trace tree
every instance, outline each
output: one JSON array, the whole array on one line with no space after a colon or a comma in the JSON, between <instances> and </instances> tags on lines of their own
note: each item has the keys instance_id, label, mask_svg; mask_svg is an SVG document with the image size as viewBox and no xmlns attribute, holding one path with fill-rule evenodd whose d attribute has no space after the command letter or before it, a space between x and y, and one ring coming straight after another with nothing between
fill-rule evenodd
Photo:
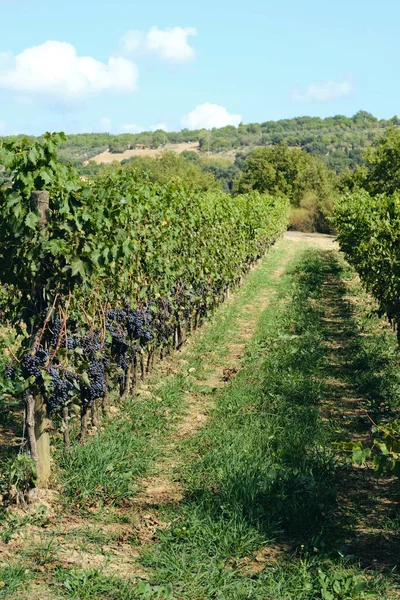
<instances>
[{"instance_id":1,"label":"tree","mask_svg":"<svg viewBox=\"0 0 400 600\"><path fill-rule=\"evenodd\" d=\"M116 138L109 143L109 151L112 153L122 153L126 150L127 146L117 138Z\"/></svg>"},{"instance_id":2,"label":"tree","mask_svg":"<svg viewBox=\"0 0 400 600\"><path fill-rule=\"evenodd\" d=\"M365 157L368 171L363 186L373 195L381 193L393 194L396 191L400 190L400 130L396 129L392 127L376 142L375 147L367 150Z\"/></svg>"},{"instance_id":3,"label":"tree","mask_svg":"<svg viewBox=\"0 0 400 600\"><path fill-rule=\"evenodd\" d=\"M360 110L353 116L353 120L356 125L363 126L370 126L374 124L379 120L370 113L369 112Z\"/></svg>"},{"instance_id":4,"label":"tree","mask_svg":"<svg viewBox=\"0 0 400 600\"><path fill-rule=\"evenodd\" d=\"M231 191L234 178L236 177L239 171L238 166L227 159L221 158L204 158L201 162L201 166L202 170L213 174L215 178L220 184L223 191L228 193Z\"/></svg>"},{"instance_id":5,"label":"tree","mask_svg":"<svg viewBox=\"0 0 400 600\"><path fill-rule=\"evenodd\" d=\"M191 187L199 187L205 190L216 189L218 186L212 173L203 171L198 161L190 160L187 159L187 154L191 155L195 152L187 152L186 156L182 154L178 154L174 151L166 150L156 157L135 157L129 160L124 163L125 168L133 169L139 177L147 178L154 182L166 183L178 179Z\"/></svg>"},{"instance_id":6,"label":"tree","mask_svg":"<svg viewBox=\"0 0 400 600\"><path fill-rule=\"evenodd\" d=\"M243 165L243 171L238 176L234 183L233 190L238 193L245 193L251 190L274 192L276 183L277 175L276 170L273 165L271 160L271 154L268 147L252 151L244 160Z\"/></svg>"},{"instance_id":7,"label":"tree","mask_svg":"<svg viewBox=\"0 0 400 600\"><path fill-rule=\"evenodd\" d=\"M300 199L298 196L296 182L309 161L307 153L295 148L291 149L286 144L280 144L275 146L264 148L259 148L251 152L244 161L243 172L238 178L235 183L234 189L240 193L246 192L253 189L262 192L279 193L288 196L292 204L299 204Z\"/></svg>"},{"instance_id":8,"label":"tree","mask_svg":"<svg viewBox=\"0 0 400 600\"><path fill-rule=\"evenodd\" d=\"M217 152L229 149L233 146L229 138L217 137L212 140L212 142L210 148L212 151Z\"/></svg>"},{"instance_id":9,"label":"tree","mask_svg":"<svg viewBox=\"0 0 400 600\"><path fill-rule=\"evenodd\" d=\"M325 144L322 142L317 141L313 141L305 145L304 148L308 153L316 155L325 156L327 155L329 151L329 147Z\"/></svg>"},{"instance_id":10,"label":"tree","mask_svg":"<svg viewBox=\"0 0 400 600\"><path fill-rule=\"evenodd\" d=\"M158 148L164 145L167 141L166 133L162 130L157 130L153 135L152 143L152 147L154 148Z\"/></svg>"},{"instance_id":11,"label":"tree","mask_svg":"<svg viewBox=\"0 0 400 600\"><path fill-rule=\"evenodd\" d=\"M200 162L200 158L198 153L194 151L190 151L186 150L181 153L182 158L183 158L187 161L193 163L198 163Z\"/></svg>"},{"instance_id":12,"label":"tree","mask_svg":"<svg viewBox=\"0 0 400 600\"><path fill-rule=\"evenodd\" d=\"M249 153L242 163L242 171L234 181L233 189L234 193L245 193L254 190L287 196L293 208L302 211L302 221L304 222L304 212L307 212L307 221L311 230L329 231L329 225L328 216L332 213L333 199L336 193L336 176L321 160L298 148L290 148L286 145L282 144L266 148L259 148ZM297 214L292 209L293 215Z\"/></svg>"}]
</instances>

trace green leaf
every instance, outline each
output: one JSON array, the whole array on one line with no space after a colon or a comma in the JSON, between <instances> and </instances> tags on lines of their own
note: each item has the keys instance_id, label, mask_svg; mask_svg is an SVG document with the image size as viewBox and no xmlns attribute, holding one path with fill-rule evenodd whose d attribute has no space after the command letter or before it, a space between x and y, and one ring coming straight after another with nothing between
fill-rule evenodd
<instances>
[{"instance_id":1,"label":"green leaf","mask_svg":"<svg viewBox=\"0 0 400 600\"><path fill-rule=\"evenodd\" d=\"M39 157L39 153L37 149L34 147L33 147L29 150L28 154L28 158L32 164L36 165L37 161Z\"/></svg>"},{"instance_id":2,"label":"green leaf","mask_svg":"<svg viewBox=\"0 0 400 600\"><path fill-rule=\"evenodd\" d=\"M89 387L90 383L89 377L87 372L83 372L80 377L82 382Z\"/></svg>"},{"instance_id":3,"label":"green leaf","mask_svg":"<svg viewBox=\"0 0 400 600\"><path fill-rule=\"evenodd\" d=\"M7 205L6 203L7 208L10 208L17 204L21 202L21 198L19 194L15 192L13 193L12 193L8 196Z\"/></svg>"},{"instance_id":4,"label":"green leaf","mask_svg":"<svg viewBox=\"0 0 400 600\"><path fill-rule=\"evenodd\" d=\"M80 260L77 256L71 263L71 273L72 277L74 277L79 274L82 277L83 281L86 277L85 266L82 260Z\"/></svg>"},{"instance_id":5,"label":"green leaf","mask_svg":"<svg viewBox=\"0 0 400 600\"><path fill-rule=\"evenodd\" d=\"M39 175L46 185L47 185L52 181L52 177L48 172L46 169L41 169L39 173Z\"/></svg>"},{"instance_id":6,"label":"green leaf","mask_svg":"<svg viewBox=\"0 0 400 600\"><path fill-rule=\"evenodd\" d=\"M25 224L31 229L35 229L38 222L40 218L37 214L33 212L29 212L26 217L25 220Z\"/></svg>"},{"instance_id":7,"label":"green leaf","mask_svg":"<svg viewBox=\"0 0 400 600\"><path fill-rule=\"evenodd\" d=\"M45 369L42 369L41 372L42 377L44 384L44 386L46 390L50 390L52 386L52 378L49 374Z\"/></svg>"},{"instance_id":8,"label":"green leaf","mask_svg":"<svg viewBox=\"0 0 400 600\"><path fill-rule=\"evenodd\" d=\"M370 449L365 449L362 447L359 447L355 448L352 455L352 459L356 464L361 465L370 457L370 453L371 453Z\"/></svg>"},{"instance_id":9,"label":"green leaf","mask_svg":"<svg viewBox=\"0 0 400 600\"><path fill-rule=\"evenodd\" d=\"M90 257L91 261L96 264L98 264L101 254L98 249L95 249L95 250L91 252Z\"/></svg>"}]
</instances>

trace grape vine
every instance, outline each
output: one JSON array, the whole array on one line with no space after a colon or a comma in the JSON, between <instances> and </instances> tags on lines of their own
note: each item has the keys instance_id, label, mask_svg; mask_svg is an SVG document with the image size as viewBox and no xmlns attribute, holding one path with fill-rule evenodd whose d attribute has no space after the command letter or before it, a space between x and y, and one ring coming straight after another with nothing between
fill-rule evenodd
<instances>
[{"instance_id":1,"label":"grape vine","mask_svg":"<svg viewBox=\"0 0 400 600\"><path fill-rule=\"evenodd\" d=\"M381 194L373 196L363 189L352 194L348 193L342 196L337 202L335 208L334 224L337 229L340 246L350 264L354 267L366 289L373 295L378 304L380 316L386 315L389 321L397 332L397 340L400 345L400 193L396 192L392 195ZM360 464L372 458L373 463L379 474L388 471L400 477L400 424L398 420L388 423L386 419L373 428L374 440L372 448L364 448L361 442L349 442L342 445L342 449L352 452L353 460Z\"/></svg>"},{"instance_id":2,"label":"grape vine","mask_svg":"<svg viewBox=\"0 0 400 600\"><path fill-rule=\"evenodd\" d=\"M84 415L89 407L108 395L111 386L118 386L121 394L128 393L137 376L135 369L139 367L143 376L156 352L164 353L183 342L183 331L192 329L212 311L256 260L261 257L287 226L288 204L284 199L256 193L233 197L220 192L205 192L175 180L167 184L152 183L129 169L117 168L89 181L82 181L73 168L58 163L56 147L65 138L63 134L45 134L43 144L23 140L4 144L9 185L0 190L0 284L8 290L0 313L22 335L23 340L7 370L7 375L23 379L26 398L41 397L50 415L71 404L80 404Z\"/></svg>"}]
</instances>

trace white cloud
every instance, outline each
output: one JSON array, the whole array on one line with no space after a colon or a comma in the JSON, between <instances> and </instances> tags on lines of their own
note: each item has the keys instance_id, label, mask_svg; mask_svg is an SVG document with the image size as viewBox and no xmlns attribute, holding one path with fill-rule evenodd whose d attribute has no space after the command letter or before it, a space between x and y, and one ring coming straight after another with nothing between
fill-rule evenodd
<instances>
[{"instance_id":1,"label":"white cloud","mask_svg":"<svg viewBox=\"0 0 400 600\"><path fill-rule=\"evenodd\" d=\"M153 52L168 60L178 61L182 62L193 59L195 55L195 51L189 42L189 37L197 35L197 30L192 27L175 27L163 29L154 26L146 33L136 30L129 31L122 36L121 40L121 44L124 51L129 54L135 54L139 52Z\"/></svg>"},{"instance_id":2,"label":"white cloud","mask_svg":"<svg viewBox=\"0 0 400 600\"><path fill-rule=\"evenodd\" d=\"M168 130L168 128L166 124L164 123L158 123L152 126L151 126L150 130L153 131L161 130L167 132Z\"/></svg>"},{"instance_id":3,"label":"white cloud","mask_svg":"<svg viewBox=\"0 0 400 600\"><path fill-rule=\"evenodd\" d=\"M181 124L188 129L209 129L223 127L229 125L238 126L242 119L241 114L230 114L225 107L215 104L205 103L198 106L192 111L186 115L181 119Z\"/></svg>"},{"instance_id":4,"label":"white cloud","mask_svg":"<svg viewBox=\"0 0 400 600\"><path fill-rule=\"evenodd\" d=\"M146 41L145 35L142 31L136 30L127 31L121 38L120 43L123 51L129 54L133 54L136 53L146 46Z\"/></svg>"},{"instance_id":5,"label":"white cloud","mask_svg":"<svg viewBox=\"0 0 400 600\"><path fill-rule=\"evenodd\" d=\"M158 130L168 131L167 125L163 123L158 123L154 125L147 128L143 126L135 124L125 124L121 126L120 131L127 133L141 133L146 131L149 132L149 131L154 132Z\"/></svg>"},{"instance_id":6,"label":"white cloud","mask_svg":"<svg viewBox=\"0 0 400 600\"><path fill-rule=\"evenodd\" d=\"M77 100L108 90L119 92L132 92L136 90L138 75L138 69L134 63L124 57L111 57L106 64L88 56L79 57L73 45L65 42L48 41L40 45L26 49L16 56L10 53L0 53L0 88L19 94L46 96L52 99Z\"/></svg>"},{"instance_id":7,"label":"white cloud","mask_svg":"<svg viewBox=\"0 0 400 600\"><path fill-rule=\"evenodd\" d=\"M303 93L296 89L292 92L292 100L299 102L318 102L333 101L350 94L353 88L351 81L345 79L339 82L327 81L311 83L307 87L305 92Z\"/></svg>"},{"instance_id":8,"label":"white cloud","mask_svg":"<svg viewBox=\"0 0 400 600\"><path fill-rule=\"evenodd\" d=\"M192 48L188 42L188 37L197 35L197 29L190 27L186 28L176 27L162 30L157 27L152 27L146 37L148 48L153 51L160 53L161 56L165 58L181 61L189 60L195 57L195 53L193 47Z\"/></svg>"},{"instance_id":9,"label":"white cloud","mask_svg":"<svg viewBox=\"0 0 400 600\"><path fill-rule=\"evenodd\" d=\"M139 125L135 124L126 124L121 127L121 131L125 133L134 133L132 134L140 133L145 131L147 130L143 127Z\"/></svg>"}]
</instances>

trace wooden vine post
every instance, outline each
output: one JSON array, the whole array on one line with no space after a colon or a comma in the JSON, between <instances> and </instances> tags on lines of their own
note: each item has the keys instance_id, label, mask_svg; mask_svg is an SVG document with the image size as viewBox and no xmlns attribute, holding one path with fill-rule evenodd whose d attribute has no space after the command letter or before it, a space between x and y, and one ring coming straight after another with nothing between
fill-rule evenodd
<instances>
[{"instance_id":1,"label":"wooden vine post","mask_svg":"<svg viewBox=\"0 0 400 600\"><path fill-rule=\"evenodd\" d=\"M51 469L50 458L50 441L49 430L51 427L51 423L47 416L47 412L43 397L38 393L32 394L32 391L28 389L26 396L26 416L28 443L31 456L35 463L38 476L38 487L47 487L50 476ZM46 229L48 219L49 201L49 192L45 191L33 191L31 195L31 201L34 209L38 211L39 217L38 225L42 230ZM32 352L36 352L35 343Z\"/></svg>"},{"instance_id":2,"label":"wooden vine post","mask_svg":"<svg viewBox=\"0 0 400 600\"><path fill-rule=\"evenodd\" d=\"M50 441L49 430L51 425L47 415L46 407L42 397L39 393L34 395L28 390L26 397L26 418L28 442L31 456L35 463L38 479L38 487L47 487L50 476L51 467L50 462Z\"/></svg>"}]
</instances>

